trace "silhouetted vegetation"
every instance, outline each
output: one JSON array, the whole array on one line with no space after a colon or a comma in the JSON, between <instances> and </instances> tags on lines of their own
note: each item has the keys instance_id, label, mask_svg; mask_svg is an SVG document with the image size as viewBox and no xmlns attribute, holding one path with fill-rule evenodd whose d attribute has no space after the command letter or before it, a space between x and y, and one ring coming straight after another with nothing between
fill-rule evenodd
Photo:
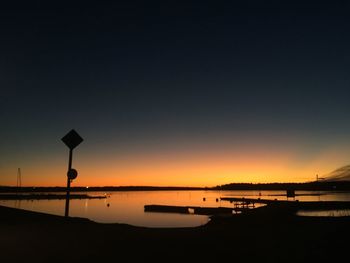
<instances>
[{"instance_id":1,"label":"silhouetted vegetation","mask_svg":"<svg viewBox=\"0 0 350 263\"><path fill-rule=\"evenodd\" d=\"M161 187L153 186L114 186L92 187L72 187L71 192L95 192L102 191L100 192L123 191L170 191L174 190L178 191L185 190L283 190L283 191L291 189L295 190L316 191L350 191L350 181L337 181L333 182L327 181L321 181L317 182L295 183L234 183L216 186L214 187L167 187L159 186ZM24 187L0 186L0 193L19 192L23 192L27 193L34 192L66 192L66 187Z\"/></svg>"},{"instance_id":2,"label":"silhouetted vegetation","mask_svg":"<svg viewBox=\"0 0 350 263\"><path fill-rule=\"evenodd\" d=\"M297 190L314 191L318 191L322 190L327 191L350 191L350 181L339 181L337 182L318 182L296 183L260 183L256 184L250 183L235 183L217 186L211 189L218 190L287 190L292 189Z\"/></svg>"}]
</instances>

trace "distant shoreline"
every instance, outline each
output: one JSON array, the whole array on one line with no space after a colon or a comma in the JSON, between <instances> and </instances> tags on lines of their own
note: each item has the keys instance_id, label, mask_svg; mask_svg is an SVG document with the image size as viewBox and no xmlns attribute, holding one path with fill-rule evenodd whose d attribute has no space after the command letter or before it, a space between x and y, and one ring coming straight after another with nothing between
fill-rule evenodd
<instances>
[{"instance_id":1,"label":"distant shoreline","mask_svg":"<svg viewBox=\"0 0 350 263\"><path fill-rule=\"evenodd\" d=\"M291 189L301 191L350 191L350 181L325 182L319 181L321 182L292 183L259 183L255 184L251 183L235 183L210 187L178 187L166 186L168 187L160 186L105 186L99 187L95 186L89 187L71 187L71 192L91 192L106 191L104 192L113 191L175 191L198 190L276 190L285 191ZM24 187L4 186L0 186L0 193L28 192L65 192L67 187Z\"/></svg>"},{"instance_id":2,"label":"distant shoreline","mask_svg":"<svg viewBox=\"0 0 350 263\"><path fill-rule=\"evenodd\" d=\"M38 193L34 194L29 193L22 193L22 192L19 194L0 194L0 200L57 200L66 199L66 194L42 194ZM69 199L104 199L108 197L104 195L102 196L93 196L85 194L71 194Z\"/></svg>"},{"instance_id":3,"label":"distant shoreline","mask_svg":"<svg viewBox=\"0 0 350 263\"><path fill-rule=\"evenodd\" d=\"M71 187L70 192L98 192L121 191L165 191L169 190L170 191L175 190L179 191L184 190L182 191L189 190L206 190L210 188L190 187L165 187L143 186L107 186L103 187ZM66 187L22 187L0 186L0 193L14 193L18 192L27 193L34 192L32 193L39 192L66 192Z\"/></svg>"}]
</instances>

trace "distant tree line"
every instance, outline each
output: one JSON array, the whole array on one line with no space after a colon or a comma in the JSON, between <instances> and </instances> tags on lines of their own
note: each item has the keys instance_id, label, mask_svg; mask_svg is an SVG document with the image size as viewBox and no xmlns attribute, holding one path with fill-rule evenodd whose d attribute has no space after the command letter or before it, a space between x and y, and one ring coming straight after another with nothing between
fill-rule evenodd
<instances>
[{"instance_id":1,"label":"distant tree line","mask_svg":"<svg viewBox=\"0 0 350 263\"><path fill-rule=\"evenodd\" d=\"M217 186L212 189L219 190L290 190L288 189L311 191L315 190L324 191L346 191L350 190L350 181L338 181L336 182L318 182L296 183L259 183L255 184L251 183L234 183Z\"/></svg>"},{"instance_id":2,"label":"distant tree line","mask_svg":"<svg viewBox=\"0 0 350 263\"><path fill-rule=\"evenodd\" d=\"M167 187L145 186L104 186L102 187L71 187L71 192L86 192L101 191L105 192L114 191L152 191L163 190L161 191L168 190L202 190L206 188L194 187ZM28 193L33 192L62 192L66 191L66 187L22 187L4 186L0 186L0 192L4 193L15 192L24 192Z\"/></svg>"},{"instance_id":3,"label":"distant tree line","mask_svg":"<svg viewBox=\"0 0 350 263\"><path fill-rule=\"evenodd\" d=\"M114 191L151 191L192 190L287 190L291 189L294 190L317 191L350 191L350 181L337 181L335 182L323 181L318 182L296 183L235 183L220 185L213 187L174 187L140 186L114 186L92 187L72 187L71 192L86 192L101 191L105 192ZM0 193L19 192L62 192L66 191L66 187L22 187L4 186L0 186Z\"/></svg>"}]
</instances>

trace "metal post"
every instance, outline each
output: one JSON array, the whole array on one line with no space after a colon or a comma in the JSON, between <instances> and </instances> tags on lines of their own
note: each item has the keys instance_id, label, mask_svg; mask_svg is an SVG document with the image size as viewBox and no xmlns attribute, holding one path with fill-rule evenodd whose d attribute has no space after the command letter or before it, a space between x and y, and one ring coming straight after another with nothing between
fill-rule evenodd
<instances>
[{"instance_id":1,"label":"metal post","mask_svg":"<svg viewBox=\"0 0 350 263\"><path fill-rule=\"evenodd\" d=\"M68 172L71 170L72 166L72 161L73 149L70 149L69 154L68 170L67 175L67 189L66 196L65 213L65 217L68 217L69 215L69 206L70 190L70 186L71 180L68 175Z\"/></svg>"},{"instance_id":2,"label":"metal post","mask_svg":"<svg viewBox=\"0 0 350 263\"><path fill-rule=\"evenodd\" d=\"M71 181L77 177L78 173L75 169L72 169L72 163L73 149L79 145L83 140L83 138L73 129L68 133L61 139L70 150L69 153L69 158L67 176L67 191L66 196L65 213L65 217L69 217L69 205L70 191L70 187Z\"/></svg>"}]
</instances>

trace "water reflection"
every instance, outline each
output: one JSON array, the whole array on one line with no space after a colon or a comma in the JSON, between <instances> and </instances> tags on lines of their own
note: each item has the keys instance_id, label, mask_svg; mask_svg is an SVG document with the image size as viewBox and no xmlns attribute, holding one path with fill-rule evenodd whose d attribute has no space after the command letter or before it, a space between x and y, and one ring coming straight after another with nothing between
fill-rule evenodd
<instances>
[{"instance_id":1,"label":"water reflection","mask_svg":"<svg viewBox=\"0 0 350 263\"><path fill-rule=\"evenodd\" d=\"M124 223L138 226L155 227L189 227L202 225L208 222L208 217L191 214L184 214L150 213L144 212L144 205L148 205L155 204L160 205L183 206L216 207L234 207L233 203L220 200L220 197L243 197L269 199L288 200L284 191L203 191L131 191L106 193L96 192L87 194L94 195L107 195L108 199L72 199L70 205L70 215L76 217L85 217L97 222L106 223ZM64 215L64 200L35 200L31 201L25 200L20 201L12 200L0 200L0 205L4 205L19 208L36 211L59 215ZM316 192L302 191L297 191L295 200L304 201L350 201L350 192L332 192L320 191ZM346 212L339 212L344 214Z\"/></svg>"},{"instance_id":2,"label":"water reflection","mask_svg":"<svg viewBox=\"0 0 350 263\"><path fill-rule=\"evenodd\" d=\"M14 207L18 209L21 209L21 204L22 200L15 200L15 202Z\"/></svg>"},{"instance_id":3,"label":"water reflection","mask_svg":"<svg viewBox=\"0 0 350 263\"><path fill-rule=\"evenodd\" d=\"M297 214L299 216L305 216L324 217L335 217L350 216L350 210L348 209L343 209L341 210L324 210L318 211L302 210L298 211Z\"/></svg>"}]
</instances>

